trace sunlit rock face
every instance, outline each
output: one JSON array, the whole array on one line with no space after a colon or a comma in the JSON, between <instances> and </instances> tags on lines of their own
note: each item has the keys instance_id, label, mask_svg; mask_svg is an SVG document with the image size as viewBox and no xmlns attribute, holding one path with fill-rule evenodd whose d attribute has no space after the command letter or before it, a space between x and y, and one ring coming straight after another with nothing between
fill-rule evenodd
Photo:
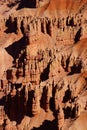
<instances>
[{"instance_id":1,"label":"sunlit rock face","mask_svg":"<svg viewBox=\"0 0 87 130\"><path fill-rule=\"evenodd\" d=\"M86 124L87 116L87 54L87 10L86 12L87 4L87 0L75 0L77 1L69 0L12 0L1 0L0 3L0 130L40 130L44 129L57 130L87 130L87 122Z\"/></svg>"}]
</instances>

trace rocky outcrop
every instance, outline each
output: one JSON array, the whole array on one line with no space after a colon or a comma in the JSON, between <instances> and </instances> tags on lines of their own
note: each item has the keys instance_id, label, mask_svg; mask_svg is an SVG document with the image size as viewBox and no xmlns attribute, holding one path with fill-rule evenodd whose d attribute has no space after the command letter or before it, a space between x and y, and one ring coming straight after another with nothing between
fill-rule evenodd
<instances>
[{"instance_id":1,"label":"rocky outcrop","mask_svg":"<svg viewBox=\"0 0 87 130\"><path fill-rule=\"evenodd\" d=\"M73 123L74 119L78 121L82 113L84 113L87 109L87 47L87 25L86 20L87 22L85 7L86 9L86 1L79 3L79 0L77 3L72 1L68 3L67 0L62 4L62 0L59 0L60 6L56 6L57 2L56 0L51 0L47 2L45 1L35 1L30 5L36 7L33 9L28 9L29 5L32 1L25 1L29 3L22 5L28 8L22 9L21 2L25 2L20 0L18 4L17 1L8 1L9 8L14 8L17 3L20 8L6 17L4 19L4 14L1 19L0 30L0 52L1 60L0 65L1 69L0 74L0 118L1 122L0 126L6 130L20 130L43 129L55 129L53 128L60 130L71 129L75 126L71 126L66 122ZM55 16L53 16L50 10L52 8ZM65 11L66 15L61 15ZM79 6L78 10L75 8ZM40 6L45 5L42 7ZM72 10L71 5L73 8Z\"/></svg>"}]
</instances>

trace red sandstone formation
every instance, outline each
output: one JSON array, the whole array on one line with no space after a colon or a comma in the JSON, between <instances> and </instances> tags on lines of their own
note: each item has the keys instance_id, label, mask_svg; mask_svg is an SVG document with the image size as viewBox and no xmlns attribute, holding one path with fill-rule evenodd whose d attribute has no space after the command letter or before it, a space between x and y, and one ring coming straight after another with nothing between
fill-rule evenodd
<instances>
[{"instance_id":1,"label":"red sandstone formation","mask_svg":"<svg viewBox=\"0 0 87 130\"><path fill-rule=\"evenodd\" d=\"M86 18L87 12L86 10L87 6L87 0L75 0L77 1L69 0L1 0L0 3L0 130L42 130L42 129L46 130L50 129L51 130L87 130L87 122L86 124L87 116L87 16Z\"/></svg>"}]
</instances>

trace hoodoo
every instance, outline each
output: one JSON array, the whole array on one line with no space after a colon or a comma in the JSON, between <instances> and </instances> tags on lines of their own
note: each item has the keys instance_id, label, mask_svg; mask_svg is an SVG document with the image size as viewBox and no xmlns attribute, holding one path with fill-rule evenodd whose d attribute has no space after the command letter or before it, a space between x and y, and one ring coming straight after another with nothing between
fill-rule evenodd
<instances>
[{"instance_id":1,"label":"hoodoo","mask_svg":"<svg viewBox=\"0 0 87 130\"><path fill-rule=\"evenodd\" d=\"M1 0L0 3L0 130L54 130L87 130L87 122L86 124L87 116L87 9L87 0L24 0Z\"/></svg>"}]
</instances>

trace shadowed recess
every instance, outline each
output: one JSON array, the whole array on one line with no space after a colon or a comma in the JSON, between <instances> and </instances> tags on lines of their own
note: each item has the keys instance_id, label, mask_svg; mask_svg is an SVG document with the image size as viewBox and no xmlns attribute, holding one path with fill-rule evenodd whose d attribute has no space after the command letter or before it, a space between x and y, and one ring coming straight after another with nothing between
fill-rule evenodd
<instances>
[{"instance_id":1,"label":"shadowed recess","mask_svg":"<svg viewBox=\"0 0 87 130\"><path fill-rule=\"evenodd\" d=\"M21 51L22 50L24 50L26 46L26 41L24 37L19 40L20 41L15 42L11 45L6 48L5 48L9 55L10 54L14 59L18 58L19 54Z\"/></svg>"}]
</instances>

